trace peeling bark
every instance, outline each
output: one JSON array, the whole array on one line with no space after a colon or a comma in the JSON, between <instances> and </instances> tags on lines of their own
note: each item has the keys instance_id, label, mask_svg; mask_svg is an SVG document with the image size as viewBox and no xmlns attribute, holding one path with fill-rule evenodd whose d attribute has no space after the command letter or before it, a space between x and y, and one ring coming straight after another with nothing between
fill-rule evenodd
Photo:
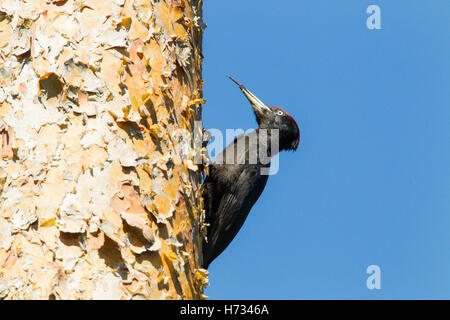
<instances>
[{"instance_id":1,"label":"peeling bark","mask_svg":"<svg viewBox=\"0 0 450 320\"><path fill-rule=\"evenodd\" d=\"M202 61L201 44L203 27L201 0L36 0L32 1L2 0L0 4L0 124L1 150L0 157L0 299L203 299L203 290L208 282L206 270L199 269L203 207L200 191L202 168L194 163L193 133L195 120L201 120L202 86L201 71ZM191 135L180 135L181 129Z\"/></svg>"}]
</instances>

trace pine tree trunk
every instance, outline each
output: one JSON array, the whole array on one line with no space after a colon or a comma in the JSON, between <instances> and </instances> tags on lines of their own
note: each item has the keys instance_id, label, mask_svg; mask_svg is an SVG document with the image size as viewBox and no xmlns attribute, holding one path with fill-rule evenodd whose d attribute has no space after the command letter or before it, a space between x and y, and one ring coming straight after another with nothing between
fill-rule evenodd
<instances>
[{"instance_id":1,"label":"pine tree trunk","mask_svg":"<svg viewBox=\"0 0 450 320\"><path fill-rule=\"evenodd\" d=\"M193 135L183 135L181 128L193 134L194 121L201 119L202 88L201 72L202 0L38 0L34 1L0 0L0 124L1 146L0 175L0 299L199 299L207 282L207 271L200 269L202 199L199 191L202 168L194 163Z\"/></svg>"}]
</instances>

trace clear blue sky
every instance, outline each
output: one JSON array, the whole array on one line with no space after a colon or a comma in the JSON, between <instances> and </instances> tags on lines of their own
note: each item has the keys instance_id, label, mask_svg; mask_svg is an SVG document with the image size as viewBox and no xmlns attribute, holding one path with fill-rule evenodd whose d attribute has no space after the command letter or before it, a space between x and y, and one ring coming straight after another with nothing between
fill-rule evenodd
<instances>
[{"instance_id":1,"label":"clear blue sky","mask_svg":"<svg viewBox=\"0 0 450 320\"><path fill-rule=\"evenodd\" d=\"M204 52L205 105L203 116L205 128L255 128L256 123L247 100L225 74L234 76L268 104L283 107L298 121L301 131L301 141L297 152L282 152L279 173L270 177L262 196L253 208L241 231L228 248L210 267L210 286L205 293L214 299L450 299L450 293L450 0L347 1L341 0L206 0L204 6L205 23ZM381 7L382 30L368 30L366 8L373 3ZM381 290L368 290L366 268L373 263L381 267Z\"/></svg>"}]
</instances>

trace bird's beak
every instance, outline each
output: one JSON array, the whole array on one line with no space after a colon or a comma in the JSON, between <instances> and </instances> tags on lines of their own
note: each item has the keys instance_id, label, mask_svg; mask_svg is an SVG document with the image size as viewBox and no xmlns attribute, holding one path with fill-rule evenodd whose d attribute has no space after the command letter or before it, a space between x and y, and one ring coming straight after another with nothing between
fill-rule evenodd
<instances>
[{"instance_id":1,"label":"bird's beak","mask_svg":"<svg viewBox=\"0 0 450 320\"><path fill-rule=\"evenodd\" d=\"M227 76L228 77L239 86L239 87L243 93L247 98L251 104L254 110L258 115L262 115L265 111L270 111L270 108L267 106L253 94L241 84L231 77Z\"/></svg>"}]
</instances>

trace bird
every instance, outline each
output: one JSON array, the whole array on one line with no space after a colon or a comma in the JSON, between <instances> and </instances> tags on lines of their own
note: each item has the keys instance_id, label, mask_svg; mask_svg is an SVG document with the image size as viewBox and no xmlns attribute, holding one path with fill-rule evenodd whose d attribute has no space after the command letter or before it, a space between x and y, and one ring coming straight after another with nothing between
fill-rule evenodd
<instances>
[{"instance_id":1,"label":"bird","mask_svg":"<svg viewBox=\"0 0 450 320\"><path fill-rule=\"evenodd\" d=\"M266 105L245 87L233 78L228 76L240 89L250 103L258 125L257 129L249 133L239 135L220 153L216 157L213 163L208 166L208 172L202 184L203 196L205 213L206 235L202 243L202 267L207 269L213 260L217 258L228 246L242 227L251 209L262 193L268 180L271 158L281 151L286 150L297 150L300 139L300 130L295 120L282 108Z\"/></svg>"}]
</instances>

